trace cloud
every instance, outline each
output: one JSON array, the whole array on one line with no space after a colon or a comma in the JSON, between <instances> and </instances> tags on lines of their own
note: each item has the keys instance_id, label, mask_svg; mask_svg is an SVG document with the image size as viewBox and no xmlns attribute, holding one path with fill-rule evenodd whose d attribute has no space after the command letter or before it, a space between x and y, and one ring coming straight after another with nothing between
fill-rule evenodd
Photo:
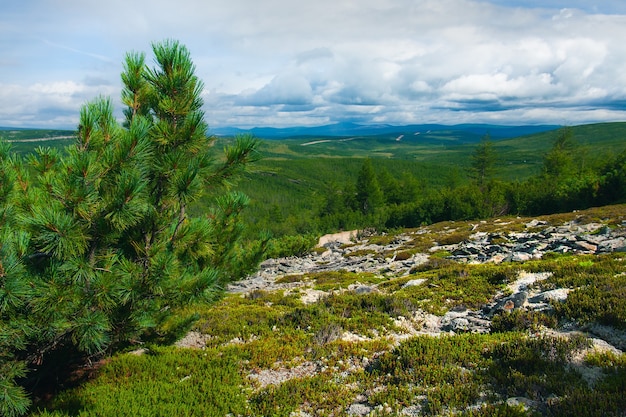
<instances>
[{"instance_id":1,"label":"cloud","mask_svg":"<svg viewBox=\"0 0 626 417\"><path fill-rule=\"evenodd\" d=\"M205 83L205 108L209 125L266 126L312 125L344 120L393 123L441 122L558 123L568 119L572 123L626 119L626 72L622 71L626 56L626 3L620 0L591 3L581 0L518 1L514 0L363 0L356 2L325 0L304 3L287 0L248 1L184 0L174 3L162 0L90 2L89 8L80 0L57 2L33 0L0 7L0 45L4 52L0 62L0 125L35 123L51 126L76 120L81 103L100 94L110 95L118 102L123 55L130 50L150 51L150 42L170 38L178 39L190 48L199 76Z\"/></svg>"},{"instance_id":2,"label":"cloud","mask_svg":"<svg viewBox=\"0 0 626 417\"><path fill-rule=\"evenodd\" d=\"M107 95L119 94L119 90L111 87L104 89L100 86L95 87L71 81L64 82L40 83L25 87L20 85L12 84L0 84L0 114L2 118L0 125L7 126L24 127L59 128L74 128L78 125L79 109L83 104L102 94Z\"/></svg>"},{"instance_id":3,"label":"cloud","mask_svg":"<svg viewBox=\"0 0 626 417\"><path fill-rule=\"evenodd\" d=\"M327 59L333 59L334 55L330 48L324 47L320 47L298 53L296 57L296 61L298 65L302 65L316 61Z\"/></svg>"},{"instance_id":4,"label":"cloud","mask_svg":"<svg viewBox=\"0 0 626 417\"><path fill-rule=\"evenodd\" d=\"M239 98L238 102L243 105L251 105L262 106L279 104L292 105L305 105L310 103L312 99L312 90L308 81L303 77L297 74L288 73L279 75L274 78L267 84L252 94L242 94Z\"/></svg>"}]
</instances>

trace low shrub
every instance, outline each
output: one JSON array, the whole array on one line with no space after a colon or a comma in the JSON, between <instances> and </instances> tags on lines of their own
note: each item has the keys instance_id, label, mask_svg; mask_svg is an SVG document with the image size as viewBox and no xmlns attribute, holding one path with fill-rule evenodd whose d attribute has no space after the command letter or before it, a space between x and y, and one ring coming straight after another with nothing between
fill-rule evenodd
<instances>
[{"instance_id":1,"label":"low shrub","mask_svg":"<svg viewBox=\"0 0 626 417\"><path fill-rule=\"evenodd\" d=\"M303 255L311 251L318 242L318 237L311 234L306 234L304 235L285 236L278 238L274 238L269 241L266 253L266 258L278 258Z\"/></svg>"},{"instance_id":2,"label":"low shrub","mask_svg":"<svg viewBox=\"0 0 626 417\"><path fill-rule=\"evenodd\" d=\"M491 323L491 332L495 333L517 331L537 331L542 326L553 328L557 325L557 321L555 317L542 312L529 311L518 309L511 312L501 312L493 316Z\"/></svg>"}]
</instances>

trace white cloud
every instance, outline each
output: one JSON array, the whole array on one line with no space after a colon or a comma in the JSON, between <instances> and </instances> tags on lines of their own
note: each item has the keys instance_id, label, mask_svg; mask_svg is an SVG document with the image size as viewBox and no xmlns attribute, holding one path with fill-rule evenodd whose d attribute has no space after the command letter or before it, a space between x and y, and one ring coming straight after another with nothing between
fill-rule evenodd
<instances>
[{"instance_id":1,"label":"white cloud","mask_svg":"<svg viewBox=\"0 0 626 417\"><path fill-rule=\"evenodd\" d=\"M302 105L309 104L312 99L312 90L310 84L304 77L297 74L286 73L278 75L267 84L252 94L243 94L240 98L241 104L248 105L258 105L262 106L278 104L293 105Z\"/></svg>"},{"instance_id":2,"label":"white cloud","mask_svg":"<svg viewBox=\"0 0 626 417\"><path fill-rule=\"evenodd\" d=\"M626 57L626 2L610 0L593 6L582 0L517 1L513 0L379 0L294 2L290 0L247 1L155 0L97 2L78 0L55 1L29 0L16 4L0 6L0 45L4 52L0 62L0 125L33 123L49 126L76 120L81 103L99 94L110 94L118 100L123 56L127 50L150 50L150 42L168 38L178 39L189 47L204 85L208 124L240 126L318 124L341 120L395 123L497 121L503 123L571 123L626 119L626 111L619 108L626 100L626 73L622 70Z\"/></svg>"}]
</instances>

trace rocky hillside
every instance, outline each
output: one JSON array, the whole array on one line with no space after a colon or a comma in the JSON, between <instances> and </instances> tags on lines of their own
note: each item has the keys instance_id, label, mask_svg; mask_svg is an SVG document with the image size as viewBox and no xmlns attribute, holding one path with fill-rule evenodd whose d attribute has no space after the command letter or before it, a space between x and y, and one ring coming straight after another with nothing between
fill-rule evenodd
<instances>
[{"instance_id":1,"label":"rocky hillside","mask_svg":"<svg viewBox=\"0 0 626 417\"><path fill-rule=\"evenodd\" d=\"M217 336L224 324L206 315L198 328L178 344L200 348L216 345L272 346L262 365L252 360L244 366L252 390L248 399L270 415L308 416L319 415L532 415L595 415L601 409L612 415L626 414L626 404L613 394L624 386L626 336L626 264L621 253L626 251L626 206L618 206L538 218L509 218L478 222L450 222L381 236L367 231L325 236L316 250L303 257L266 260L256 274L229 287L230 296L219 306L226 321L244 312L234 313L244 305L250 309L239 332L228 341ZM588 409L590 396L598 404ZM609 380L617 372L619 382Z\"/></svg>"},{"instance_id":2,"label":"rocky hillside","mask_svg":"<svg viewBox=\"0 0 626 417\"><path fill-rule=\"evenodd\" d=\"M98 415L273 416L297 417L338 416L626 416L626 275L626 204L540 218L503 218L480 222L448 222L394 233L348 232L324 237L317 248L303 257L266 260L257 273L228 287L227 295L211 306L194 307L180 312L162 335L186 329L191 321L194 329L172 346L146 345L144 349L114 357L99 369L96 379L58 396L42 416Z\"/></svg>"},{"instance_id":3,"label":"rocky hillside","mask_svg":"<svg viewBox=\"0 0 626 417\"><path fill-rule=\"evenodd\" d=\"M463 264L495 264L520 263L516 278L508 282L504 291L499 292L478 310L455 308L442 316L426 315L421 311L416 311L414 319L402 324L411 334L451 332L489 333L491 325L490 318L498 312L510 312L516 309L545 312L553 310L550 302L564 302L572 288L556 288L544 291L537 283L551 276L551 272L528 272L523 269L523 262L542 259L546 256L563 255L596 255L626 252L626 221L619 216L594 219L592 215L602 213L594 210L579 214L549 216L542 219L498 219L476 223L446 223L390 235L377 236L367 231L346 232L322 237L317 250L305 256L267 260L261 266L259 272L229 287L230 292L248 295L257 291L299 291L302 303L312 303L335 292L317 290L311 277L321 273L343 271L355 274L369 273L388 278L385 284L410 276L423 265L427 265L432 258L449 260ZM626 333L618 329L602 327L596 323L583 327L591 336L605 339L620 349L626 349ZM378 284L363 284L358 281L347 286L348 291L362 294L381 291ZM427 278L403 280L402 288L429 284ZM568 331L577 326L570 324Z\"/></svg>"}]
</instances>

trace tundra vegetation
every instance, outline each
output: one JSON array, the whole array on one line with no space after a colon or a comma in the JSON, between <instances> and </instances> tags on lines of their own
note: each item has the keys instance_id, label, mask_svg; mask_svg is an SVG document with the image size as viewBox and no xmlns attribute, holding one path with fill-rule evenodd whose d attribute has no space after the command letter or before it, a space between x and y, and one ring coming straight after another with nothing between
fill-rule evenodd
<instances>
[{"instance_id":1,"label":"tundra vegetation","mask_svg":"<svg viewBox=\"0 0 626 417\"><path fill-rule=\"evenodd\" d=\"M525 262L507 262L500 264L464 264L435 257L403 276L339 271L283 276L276 281L283 284L305 283L297 288L229 294L211 306L184 306L160 329L164 333L178 331L180 318L196 314L189 342L173 346L151 341L140 350L116 355L92 371L92 377L46 401L33 416L99 415L202 415L281 416L304 415L336 416L359 415L385 416L420 415L495 416L571 416L622 415L626 407L623 391L626 383L626 355L609 350L589 349L592 342L581 334L562 332L563 326L597 323L619 329L626 328L625 261L622 252L602 255L555 255ZM544 312L519 310L495 314L489 334L462 333L419 334L420 318L429 313L439 315L462 308L480 309L513 282L521 271L545 274L546 278L531 285L538 290L571 289L567 301L551 303L553 308ZM619 225L626 217L624 205L576 213L541 217L552 224L581 215ZM424 240L436 241L447 232L445 226L433 225L427 233L414 232L423 239L404 242L402 251L422 250ZM323 291L325 295L314 302L304 301L307 291ZM528 222L529 218L511 218L504 229ZM412 334L404 325L412 316L419 333ZM470 222L455 222L459 229L472 229ZM363 286L375 287L376 291L361 292L354 289ZM422 285L405 285L413 280L424 280Z\"/></svg>"},{"instance_id":2,"label":"tundra vegetation","mask_svg":"<svg viewBox=\"0 0 626 417\"><path fill-rule=\"evenodd\" d=\"M585 336L564 336L563 328L597 324L626 331L626 263L622 252L597 255L556 254L524 262L478 265L455 262L444 249L430 253L431 246L461 243L472 234L476 220L500 216L505 222L486 222L480 227L498 229L502 236L523 229L530 219L518 215L539 216L553 224L583 218L613 229L624 227L626 190L626 154L623 148L624 124L575 127L509 141L489 139L439 148L455 138L438 138L426 147L378 138L301 146L311 138L260 142L252 137L224 138L224 151L214 151L201 108L201 88L187 49L175 41L153 44L155 67L149 68L142 53L128 53L123 74L124 124L115 121L110 100L101 97L84 106L75 140L64 149L51 142L1 144L0 162L0 414L44 416L172 415L191 416L336 416L349 415L570 416L623 415L626 411L626 357L615 350L593 350ZM282 276L276 282L305 284L294 289L258 290L241 295L223 292L229 283L252 273L263 258L307 254L321 233L365 226L379 231L369 241L385 244L407 229L414 235L397 253L376 255L406 260L419 253L429 253L429 260L404 275L334 271ZM540 290L569 289L568 298L543 312L519 310L494 315L489 334L414 334L404 326L409 318L419 332L420 318L462 309L480 309L505 292L521 271L546 274L547 278L532 285ZM588 153L592 139L603 140L605 155ZM307 290L325 295L307 302ZM358 286L370 286L376 291L355 291ZM605 207L574 213L592 206Z\"/></svg>"}]
</instances>

